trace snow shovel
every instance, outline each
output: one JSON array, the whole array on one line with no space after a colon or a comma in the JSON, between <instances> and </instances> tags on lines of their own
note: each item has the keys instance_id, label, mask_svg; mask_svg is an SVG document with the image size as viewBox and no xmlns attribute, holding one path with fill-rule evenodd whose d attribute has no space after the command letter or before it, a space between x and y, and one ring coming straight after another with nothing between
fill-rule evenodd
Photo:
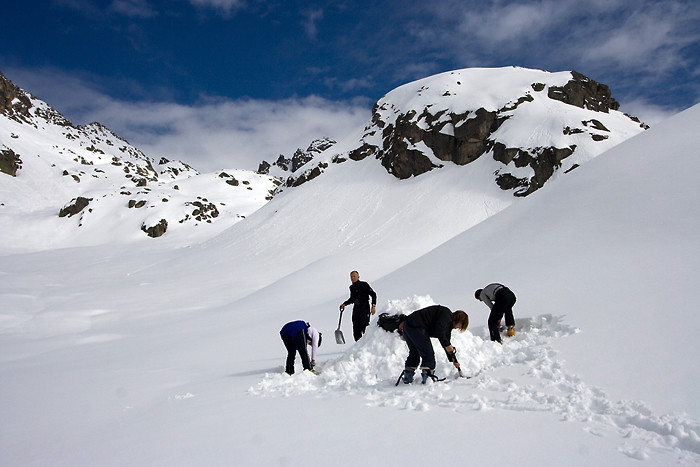
<instances>
[{"instance_id":1,"label":"snow shovel","mask_svg":"<svg viewBox=\"0 0 700 467\"><path fill-rule=\"evenodd\" d=\"M343 311L341 308L340 312L340 316L339 321L338 328L335 332L335 337L337 345L338 344L345 344L345 340L342 332L340 329Z\"/></svg>"}]
</instances>

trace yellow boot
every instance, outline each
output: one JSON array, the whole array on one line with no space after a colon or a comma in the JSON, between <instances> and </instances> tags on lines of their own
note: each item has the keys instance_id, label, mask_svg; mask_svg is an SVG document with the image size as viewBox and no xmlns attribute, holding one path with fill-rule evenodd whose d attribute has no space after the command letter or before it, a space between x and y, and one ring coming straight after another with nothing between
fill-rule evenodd
<instances>
[{"instance_id":1,"label":"yellow boot","mask_svg":"<svg viewBox=\"0 0 700 467\"><path fill-rule=\"evenodd\" d=\"M515 335L514 326L510 325L512 326L508 326L507 331L507 336L510 337L514 336Z\"/></svg>"}]
</instances>

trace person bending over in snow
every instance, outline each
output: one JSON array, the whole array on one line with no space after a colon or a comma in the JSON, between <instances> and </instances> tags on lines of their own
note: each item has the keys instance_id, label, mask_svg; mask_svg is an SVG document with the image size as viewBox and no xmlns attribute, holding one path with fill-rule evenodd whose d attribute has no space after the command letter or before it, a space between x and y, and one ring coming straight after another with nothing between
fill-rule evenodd
<instances>
[{"instance_id":1,"label":"person bending over in snow","mask_svg":"<svg viewBox=\"0 0 700 467\"><path fill-rule=\"evenodd\" d=\"M453 312L448 308L440 305L434 305L415 311L407 316L400 328L409 349L409 354L405 362L405 368L403 374L403 383L408 384L413 381L414 373L420 362L422 371L422 383L425 384L427 378L436 379L434 372L436 364L434 351L430 337L437 338L444 349L450 362L459 370L460 366L455 357L455 349L450 342L452 329L459 329L462 333L467 329L469 322L468 314L461 310Z\"/></svg>"},{"instance_id":2,"label":"person bending over in snow","mask_svg":"<svg viewBox=\"0 0 700 467\"><path fill-rule=\"evenodd\" d=\"M286 361L285 372L290 375L294 374L294 366L296 355L297 351L301 358L303 369L314 372L316 351L321 346L322 338L322 333L318 332L315 328L311 327L308 322L299 320L290 322L284 325L280 332L280 335L287 350L287 357ZM307 344L311 347L311 360L309 360L309 356L306 348Z\"/></svg>"},{"instance_id":3,"label":"person bending over in snow","mask_svg":"<svg viewBox=\"0 0 700 467\"><path fill-rule=\"evenodd\" d=\"M500 332L500 322L504 315L507 328L507 336L511 337L515 335L514 327L515 323L512 309L516 301L516 296L510 289L503 285L498 283L492 283L482 289L475 290L475 298L480 301L484 302L491 310L488 320L488 325L491 341L502 343Z\"/></svg>"},{"instance_id":4,"label":"person bending over in snow","mask_svg":"<svg viewBox=\"0 0 700 467\"><path fill-rule=\"evenodd\" d=\"M353 312L352 316L354 341L358 341L361 338L370 322L370 306L369 301L371 296L371 314L374 315L376 311L376 304L377 298L376 294L368 283L359 280L359 273L353 270L350 274L351 282L349 299L342 303L339 308L342 312L346 306L353 303Z\"/></svg>"}]
</instances>

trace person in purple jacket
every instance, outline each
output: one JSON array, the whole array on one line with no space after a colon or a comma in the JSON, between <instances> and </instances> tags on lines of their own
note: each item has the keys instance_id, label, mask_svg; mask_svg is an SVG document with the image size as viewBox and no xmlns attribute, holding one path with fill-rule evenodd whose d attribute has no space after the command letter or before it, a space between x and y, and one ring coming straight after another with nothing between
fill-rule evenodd
<instances>
[{"instance_id":1,"label":"person in purple jacket","mask_svg":"<svg viewBox=\"0 0 700 467\"><path fill-rule=\"evenodd\" d=\"M318 332L315 328L311 327L308 322L297 320L285 324L281 330L280 335L287 350L287 355L285 368L285 372L290 375L294 374L296 353L299 353L302 363L303 369L314 372L314 369L317 349L321 346L322 338L322 333ZM311 360L307 351L307 345L311 346Z\"/></svg>"},{"instance_id":2,"label":"person in purple jacket","mask_svg":"<svg viewBox=\"0 0 700 467\"><path fill-rule=\"evenodd\" d=\"M513 312L513 307L516 302L516 296L510 289L503 285L498 283L492 283L481 289L475 290L475 298L480 301L484 302L491 310L488 319L488 325L491 341L502 343L500 332L500 324L501 320L505 315L505 321L507 328L507 336L511 337L515 335L514 327L515 323Z\"/></svg>"}]
</instances>

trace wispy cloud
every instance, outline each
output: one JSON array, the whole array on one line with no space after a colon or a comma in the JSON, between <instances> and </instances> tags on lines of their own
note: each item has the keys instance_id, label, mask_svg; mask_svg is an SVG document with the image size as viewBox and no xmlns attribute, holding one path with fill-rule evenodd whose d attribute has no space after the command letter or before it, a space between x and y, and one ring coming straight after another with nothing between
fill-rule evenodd
<instances>
[{"instance_id":1,"label":"wispy cloud","mask_svg":"<svg viewBox=\"0 0 700 467\"><path fill-rule=\"evenodd\" d=\"M694 89L692 82L700 64L700 3L694 0L669 0L662 2L647 0L632 2L621 0L591 0L583 3L576 0L487 1L467 2L448 0L413 5L410 15L414 24L405 30L413 40L406 42L404 53L416 56L423 67L430 67L430 56L434 63L462 63L464 67L518 65L555 71L574 69L610 85L615 90L636 99L635 88L647 93L650 88L665 86L671 75L677 83L686 77L685 91Z\"/></svg>"},{"instance_id":2,"label":"wispy cloud","mask_svg":"<svg viewBox=\"0 0 700 467\"><path fill-rule=\"evenodd\" d=\"M156 7L152 5L151 0L113 0L107 5L101 5L89 0L52 0L53 5L63 8L73 10L84 16L95 20L106 19L114 14L131 18L150 18L158 15Z\"/></svg>"},{"instance_id":3,"label":"wispy cloud","mask_svg":"<svg viewBox=\"0 0 700 467\"><path fill-rule=\"evenodd\" d=\"M110 114L99 118L110 118L118 127L123 127L140 148L152 155L159 155L188 161L201 170L215 170L219 168L235 168L256 169L262 160L274 161L280 154L291 155L296 148L306 148L312 140L324 136L340 139L369 120L369 111L366 106L334 102L315 97L288 99L277 101L213 99L209 102L198 106L184 106L166 102L133 104L118 102L112 103Z\"/></svg>"},{"instance_id":4,"label":"wispy cloud","mask_svg":"<svg viewBox=\"0 0 700 467\"><path fill-rule=\"evenodd\" d=\"M304 19L303 24L305 32L308 37L312 39L317 39L318 28L317 23L323 19L324 13L323 9L313 9L305 11L302 15Z\"/></svg>"},{"instance_id":5,"label":"wispy cloud","mask_svg":"<svg viewBox=\"0 0 700 467\"><path fill-rule=\"evenodd\" d=\"M362 91L363 89L367 89L375 85L371 76L368 76L357 78L340 79L330 76L324 79L324 83L327 87L340 89L343 92Z\"/></svg>"},{"instance_id":6,"label":"wispy cloud","mask_svg":"<svg viewBox=\"0 0 700 467\"><path fill-rule=\"evenodd\" d=\"M336 102L314 96L279 100L231 99L216 97L203 97L197 105L183 105L167 100L130 102L112 97L101 91L93 79L73 77L59 70L32 70L8 69L5 74L18 85L35 94L61 112L75 124L85 124L95 121L100 122L150 156L181 160L201 171L238 168L255 170L262 160L275 161L280 154L290 156L298 148L305 148L315 139L325 136L338 140L365 124L370 117L370 103L363 100Z\"/></svg>"},{"instance_id":7,"label":"wispy cloud","mask_svg":"<svg viewBox=\"0 0 700 467\"><path fill-rule=\"evenodd\" d=\"M110 6L110 10L125 16L139 18L148 18L156 16L157 12L150 4L148 0L113 0Z\"/></svg>"},{"instance_id":8,"label":"wispy cloud","mask_svg":"<svg viewBox=\"0 0 700 467\"><path fill-rule=\"evenodd\" d=\"M52 0L52 5L61 8L72 10L86 17L93 18L98 18L104 15L103 9L89 0Z\"/></svg>"},{"instance_id":9,"label":"wispy cloud","mask_svg":"<svg viewBox=\"0 0 700 467\"><path fill-rule=\"evenodd\" d=\"M246 7L248 2L245 0L189 0L190 4L196 7L205 8L212 8L221 12L228 14L233 13Z\"/></svg>"}]
</instances>

